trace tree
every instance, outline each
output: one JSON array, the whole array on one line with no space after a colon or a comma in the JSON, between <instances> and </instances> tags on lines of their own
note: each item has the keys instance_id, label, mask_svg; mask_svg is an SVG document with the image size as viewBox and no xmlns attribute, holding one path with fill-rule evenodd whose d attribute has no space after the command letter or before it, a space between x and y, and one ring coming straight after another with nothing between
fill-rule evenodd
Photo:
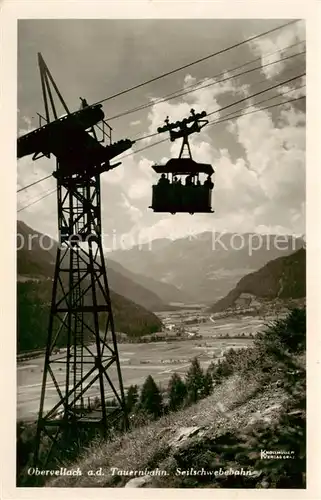
<instances>
[{"instance_id":1,"label":"tree","mask_svg":"<svg viewBox=\"0 0 321 500\"><path fill-rule=\"evenodd\" d=\"M222 372L223 372L221 359L218 359L217 366L216 364L215 369L213 372L213 380L216 382L214 383L220 384L222 381Z\"/></svg>"},{"instance_id":2,"label":"tree","mask_svg":"<svg viewBox=\"0 0 321 500\"><path fill-rule=\"evenodd\" d=\"M284 353L299 354L305 351L306 335L306 313L305 309L293 308L285 318L277 320L269 324L265 331L258 333L255 340L255 345L264 349L273 355L279 355Z\"/></svg>"},{"instance_id":3,"label":"tree","mask_svg":"<svg viewBox=\"0 0 321 500\"><path fill-rule=\"evenodd\" d=\"M174 373L172 377L169 382L168 389L169 403L169 407L170 411L175 411L183 405L186 395L187 391L185 383L177 373Z\"/></svg>"},{"instance_id":4,"label":"tree","mask_svg":"<svg viewBox=\"0 0 321 500\"><path fill-rule=\"evenodd\" d=\"M213 379L211 374L211 370L208 369L206 373L204 375L204 384L202 394L203 397L205 397L211 394L213 390Z\"/></svg>"},{"instance_id":5,"label":"tree","mask_svg":"<svg viewBox=\"0 0 321 500\"><path fill-rule=\"evenodd\" d=\"M145 381L141 391L140 400L140 409L147 412L147 413L152 414L156 418L162 414L163 410L163 404L162 397L161 393L152 376L150 374Z\"/></svg>"},{"instance_id":6,"label":"tree","mask_svg":"<svg viewBox=\"0 0 321 500\"><path fill-rule=\"evenodd\" d=\"M216 372L216 368L217 366L215 362L214 364L213 360L209 365L207 371L207 372L211 377L213 379Z\"/></svg>"},{"instance_id":7,"label":"tree","mask_svg":"<svg viewBox=\"0 0 321 500\"><path fill-rule=\"evenodd\" d=\"M200 366L198 359L195 357L192 361L189 369L186 375L186 379L187 397L188 401L192 403L197 401L203 396L204 386L204 374Z\"/></svg>"},{"instance_id":8,"label":"tree","mask_svg":"<svg viewBox=\"0 0 321 500\"><path fill-rule=\"evenodd\" d=\"M137 402L139 397L138 390L138 386L136 385L132 385L128 388L126 398L126 407L128 412L132 412Z\"/></svg>"}]
</instances>

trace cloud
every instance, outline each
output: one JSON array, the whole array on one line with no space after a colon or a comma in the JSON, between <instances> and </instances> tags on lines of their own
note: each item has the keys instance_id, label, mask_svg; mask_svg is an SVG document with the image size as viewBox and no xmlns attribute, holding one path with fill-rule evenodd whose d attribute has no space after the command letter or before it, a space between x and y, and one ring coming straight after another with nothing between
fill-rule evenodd
<instances>
[{"instance_id":1,"label":"cloud","mask_svg":"<svg viewBox=\"0 0 321 500\"><path fill-rule=\"evenodd\" d=\"M305 113L296 109L292 106L289 104L290 105L283 106L280 111L280 114L278 118L279 122L284 125L288 124L289 125L294 128L294 127L299 126L305 126L306 121L306 117ZM300 134L301 138L305 139L301 133Z\"/></svg>"},{"instance_id":2,"label":"cloud","mask_svg":"<svg viewBox=\"0 0 321 500\"><path fill-rule=\"evenodd\" d=\"M195 84L196 91L179 97L179 101L175 102L171 100L158 102L157 96L151 100L155 102L148 114L147 119L149 121L148 134L153 133L161 126L163 125L167 115L172 123L189 116L192 107L196 112L200 112L204 110L208 112L212 112L219 110L220 106L218 102L218 98L229 93L238 94L242 94L246 91L246 87L240 86L233 80L227 80L221 83L216 79L212 78L208 78L205 83ZM185 86L195 82L194 76L187 74L184 79ZM154 139L148 138L142 142L149 143ZM215 118L219 118L220 115L218 111ZM228 72L224 75L228 78Z\"/></svg>"},{"instance_id":3,"label":"cloud","mask_svg":"<svg viewBox=\"0 0 321 500\"><path fill-rule=\"evenodd\" d=\"M135 171L132 167L130 179L126 185L125 188L129 198L134 199L141 200L146 197L151 198L152 185L156 183L158 179L158 176L152 168L152 165L155 163L145 158L140 158L136 164L134 159L131 163L135 165Z\"/></svg>"},{"instance_id":4,"label":"cloud","mask_svg":"<svg viewBox=\"0 0 321 500\"><path fill-rule=\"evenodd\" d=\"M17 162L17 190L18 190L51 174L55 170L55 166L52 160L51 161L46 158L43 158L36 161L33 161L30 156L21 158ZM51 177L25 190L18 193L18 202L23 205L40 195L49 189L55 187L56 183L55 179Z\"/></svg>"},{"instance_id":5,"label":"cloud","mask_svg":"<svg viewBox=\"0 0 321 500\"><path fill-rule=\"evenodd\" d=\"M281 94L286 94L286 98L293 99L298 98L306 95L306 90L305 86L306 84L306 80L305 75L298 80L296 80L296 82L295 86L290 86L288 85L282 86L278 88L278 92Z\"/></svg>"},{"instance_id":6,"label":"cloud","mask_svg":"<svg viewBox=\"0 0 321 500\"><path fill-rule=\"evenodd\" d=\"M197 81L197 78L189 74L186 74L184 78L184 87L190 86L194 85Z\"/></svg>"},{"instance_id":7,"label":"cloud","mask_svg":"<svg viewBox=\"0 0 321 500\"><path fill-rule=\"evenodd\" d=\"M125 156L135 151L135 147L125 153L121 166L101 176L102 196L103 226L107 232L114 230L135 244L144 238L148 241L153 238L168 237L174 239L207 231L233 231L238 232L263 231L305 233L305 114L289 104L275 111L260 111L214 127L205 127L200 134L194 134L190 139L193 157L196 161L213 164L215 172L214 178L215 186L212 197L215 214L157 214L148 208L151 200L152 186L158 178L151 166L156 162L163 164L171 157L179 155L180 141L167 142L156 148L152 148L133 156ZM225 99L232 94L243 94L250 91L250 87L240 86L233 79L200 90L177 99L153 105L148 113L145 128L146 134L155 132L168 115L173 122L189 115L192 107L198 112L204 110L211 111L220 107L221 99ZM21 213L26 222L42 231L53 231L56 226L56 198L52 196ZM54 168L54 163L50 164L47 159L34 162L28 157L18 161L18 185L22 186L50 173ZM56 185L51 179L31 188L19 196L20 203L30 201ZM197 83L196 78L191 75L185 75L185 86ZM290 90L289 97L299 96L301 91L286 86L283 91ZM282 46L281 41L273 39L273 43ZM260 46L262 58L265 47ZM294 39L291 33L286 41Z\"/></svg>"},{"instance_id":8,"label":"cloud","mask_svg":"<svg viewBox=\"0 0 321 500\"><path fill-rule=\"evenodd\" d=\"M275 62L277 63L261 68L266 78L270 79L280 74L288 63L287 61L279 61L284 57L293 53L301 52L304 48L303 44L292 48L292 52L288 51L287 47L296 43L305 41L305 22L301 20L274 33L269 35L268 37L263 37L250 42L250 48L255 55L261 57L261 64L264 65ZM297 58L294 59L297 64Z\"/></svg>"},{"instance_id":9,"label":"cloud","mask_svg":"<svg viewBox=\"0 0 321 500\"><path fill-rule=\"evenodd\" d=\"M150 197L151 187L150 182L146 179L140 179L136 181L129 187L128 194L131 199L141 199L146 197Z\"/></svg>"},{"instance_id":10,"label":"cloud","mask_svg":"<svg viewBox=\"0 0 321 500\"><path fill-rule=\"evenodd\" d=\"M142 216L142 212L136 207L130 203L128 199L124 193L123 192L121 196L122 202L121 200L120 206L124 208L127 214L130 218L132 222L136 224L137 223L141 220Z\"/></svg>"},{"instance_id":11,"label":"cloud","mask_svg":"<svg viewBox=\"0 0 321 500\"><path fill-rule=\"evenodd\" d=\"M274 123L271 114L265 110L241 117L226 126L228 130L242 147L245 154L233 160L228 150L214 147L215 136L210 137L209 131L206 140L193 136L193 153L196 160L211 163L215 170L215 187L213 193L213 206L216 214L187 218L181 213L177 219L167 217L154 225L154 230L163 235L168 231L174 235L176 230L181 234L197 226L199 232L207 230L211 226L220 231L251 231L262 226L271 227L280 232L292 232L301 233L305 231L304 209L305 205L305 137L304 114L289 105L280 114L278 124ZM171 145L171 153L178 146Z\"/></svg>"},{"instance_id":12,"label":"cloud","mask_svg":"<svg viewBox=\"0 0 321 500\"><path fill-rule=\"evenodd\" d=\"M279 109L278 116L274 119L269 111L260 111L253 107L248 110L257 112L250 115L245 115L220 127L220 137L229 135L231 146L237 143L241 148L237 157L231 155L229 147L221 147L217 128L205 127L201 134L192 135L190 139L194 160L212 164L215 169L213 199L214 214L203 214L191 216L187 214L153 214L154 218L148 215L146 209L146 200L151 190L151 184L155 182L155 176L150 168L152 163L144 156L138 161L132 163L131 173L135 173L135 179L124 185L127 195L133 205L140 208L142 216L131 232L131 235L145 227L153 237L168 237L177 238L188 234L210 230L225 231L251 231L269 227L279 233L293 231L299 234L305 231L305 114L289 104ZM188 104L184 99L179 102L168 101L153 107L149 114L149 131L159 124L160 119L167 115L174 121L188 115L191 105L196 108L197 101ZM164 156L156 163L164 163L171 157L178 155L180 147L179 140L168 144L168 155ZM213 101L213 92L202 99ZM192 82L192 76L184 80Z\"/></svg>"},{"instance_id":13,"label":"cloud","mask_svg":"<svg viewBox=\"0 0 321 500\"><path fill-rule=\"evenodd\" d=\"M136 120L131 122L130 123L131 126L136 126L141 124L141 120Z\"/></svg>"},{"instance_id":14,"label":"cloud","mask_svg":"<svg viewBox=\"0 0 321 500\"><path fill-rule=\"evenodd\" d=\"M113 185L122 183L123 182L125 178L126 170L124 166L124 165L123 161L122 164L111 170L106 173L102 174L101 178L103 183L109 184ZM121 161L121 159L114 158L114 163L117 163L117 161Z\"/></svg>"},{"instance_id":15,"label":"cloud","mask_svg":"<svg viewBox=\"0 0 321 500\"><path fill-rule=\"evenodd\" d=\"M293 225L299 232L304 230L304 221L301 215L305 202L305 126L298 126L299 121L302 117L302 112L296 111L291 106L287 109L282 111L282 120L277 127L268 113L263 111L254 114L241 117L236 121L234 126L230 127L245 150L247 167L256 175L256 189L260 190L259 205L256 212L257 224L264 217L272 223L283 222L284 228Z\"/></svg>"},{"instance_id":16,"label":"cloud","mask_svg":"<svg viewBox=\"0 0 321 500\"><path fill-rule=\"evenodd\" d=\"M27 116L23 116L21 119L24 125L25 126L19 127L18 133L18 137L20 137L38 128L38 126L34 126L31 118Z\"/></svg>"}]
</instances>

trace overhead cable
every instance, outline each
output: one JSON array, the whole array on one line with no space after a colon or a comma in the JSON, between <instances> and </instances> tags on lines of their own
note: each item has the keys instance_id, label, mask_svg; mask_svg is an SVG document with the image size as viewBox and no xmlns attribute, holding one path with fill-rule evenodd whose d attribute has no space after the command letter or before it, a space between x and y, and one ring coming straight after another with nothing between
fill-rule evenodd
<instances>
[{"instance_id":1,"label":"overhead cable","mask_svg":"<svg viewBox=\"0 0 321 500\"><path fill-rule=\"evenodd\" d=\"M243 45L268 35L274 32L287 27L296 23L301 20L297 19L276 27L265 32L260 33L247 39L237 43L201 58L197 59L192 62L176 68L170 71L161 74L156 77L152 78L141 83L114 94L106 98L100 100L89 106L94 106L98 104L102 103L120 96L154 82L173 74L188 68L192 66L205 61L239 47Z\"/></svg>"}]
</instances>

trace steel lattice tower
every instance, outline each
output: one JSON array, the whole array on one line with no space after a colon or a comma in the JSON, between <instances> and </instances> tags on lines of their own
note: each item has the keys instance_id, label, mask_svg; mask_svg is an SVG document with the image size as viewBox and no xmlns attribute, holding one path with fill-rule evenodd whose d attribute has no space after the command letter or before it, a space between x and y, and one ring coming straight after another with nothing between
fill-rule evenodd
<instances>
[{"instance_id":1,"label":"steel lattice tower","mask_svg":"<svg viewBox=\"0 0 321 500\"><path fill-rule=\"evenodd\" d=\"M124 392L113 316L102 243L100 174L82 176L64 175L68 166L57 158L57 166L54 175L57 180L57 200L59 237L53 283L50 316L36 437L35 463L39 462L40 450L43 437L48 435L51 445L47 460L53 447L61 442L71 429L74 431L83 427L98 427L105 436L109 427L121 421L127 427L127 421ZM50 123L49 104L50 102L56 125L59 121L53 99L53 88L68 114L68 109L60 94L46 65L39 54L40 73L46 113L46 123ZM79 164L79 171L87 170L86 159L83 164ZM110 132L109 137L111 143L111 128L104 122ZM97 138L92 127L92 137ZM34 159L40 157L35 154Z\"/></svg>"}]
</instances>

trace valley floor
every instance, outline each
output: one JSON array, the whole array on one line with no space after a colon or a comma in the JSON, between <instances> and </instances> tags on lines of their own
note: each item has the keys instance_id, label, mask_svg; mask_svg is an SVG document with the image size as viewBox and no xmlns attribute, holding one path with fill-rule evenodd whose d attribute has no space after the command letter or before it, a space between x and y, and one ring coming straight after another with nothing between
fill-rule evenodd
<instances>
[{"instance_id":1,"label":"valley floor","mask_svg":"<svg viewBox=\"0 0 321 500\"><path fill-rule=\"evenodd\" d=\"M186 310L181 310L158 313L161 319L168 328L171 324L175 328L179 328L184 325L186 340L180 340L176 339L158 342L142 343L119 343L119 350L123 379L125 388L133 384L142 385L150 373L156 382L165 387L173 372L177 372L182 375L186 373L191 359L197 355L203 368L207 368L211 361L220 359L226 350L232 347L237 348L248 346L252 344L252 339L248 336L257 332L268 319L262 316L230 316L226 318L215 319L208 313L198 310ZM18 363L17 378L17 419L32 420L36 417L38 411L44 361L44 356L35 358ZM49 396L46 401L46 408L50 408L56 400L56 393L53 383L49 387ZM88 392L88 397L95 397L99 392L98 384L94 385ZM58 379L63 379L65 375L63 369L57 374ZM202 318L202 322L189 324L196 318ZM112 369L111 374L112 379L116 380L116 372Z\"/></svg>"}]
</instances>

